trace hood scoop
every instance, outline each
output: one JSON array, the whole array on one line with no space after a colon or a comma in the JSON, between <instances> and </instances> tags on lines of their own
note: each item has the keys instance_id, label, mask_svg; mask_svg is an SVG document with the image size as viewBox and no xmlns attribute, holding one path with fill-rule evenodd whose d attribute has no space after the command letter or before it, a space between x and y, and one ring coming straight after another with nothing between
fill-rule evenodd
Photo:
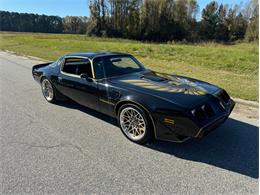
<instances>
[{"instance_id":1,"label":"hood scoop","mask_svg":"<svg viewBox=\"0 0 260 195\"><path fill-rule=\"evenodd\" d=\"M149 80L155 82L163 82L168 81L168 79L156 76L148 75L143 75L145 76L141 76L140 78L145 80Z\"/></svg>"}]
</instances>

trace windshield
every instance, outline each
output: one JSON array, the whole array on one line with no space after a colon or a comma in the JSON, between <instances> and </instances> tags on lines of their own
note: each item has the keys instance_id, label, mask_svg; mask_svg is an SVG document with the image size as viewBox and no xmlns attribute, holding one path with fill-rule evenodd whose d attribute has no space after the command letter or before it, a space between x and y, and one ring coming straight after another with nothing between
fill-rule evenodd
<instances>
[{"instance_id":1,"label":"windshield","mask_svg":"<svg viewBox=\"0 0 260 195\"><path fill-rule=\"evenodd\" d=\"M136 72L144 71L145 69L141 63L137 61L134 57L130 56L108 56L104 57L101 57L94 60L94 65L96 78L110 77L124 75L124 74L128 74Z\"/></svg>"}]
</instances>

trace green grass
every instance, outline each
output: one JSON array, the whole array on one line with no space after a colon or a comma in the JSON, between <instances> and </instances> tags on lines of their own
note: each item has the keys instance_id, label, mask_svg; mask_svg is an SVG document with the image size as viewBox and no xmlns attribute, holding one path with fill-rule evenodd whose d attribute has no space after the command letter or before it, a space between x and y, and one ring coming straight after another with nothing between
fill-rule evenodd
<instances>
[{"instance_id":1,"label":"green grass","mask_svg":"<svg viewBox=\"0 0 260 195\"><path fill-rule=\"evenodd\" d=\"M250 100L258 100L258 43L239 43L232 45L226 45L211 43L189 45L179 44L164 44L144 43L130 40L122 39L100 38L88 37L84 35L56 34L28 33L16 33L0 32L0 49L13 51L19 54L35 56L48 60L55 60L59 56L66 53L88 51L116 51L130 53L137 57L141 62L151 69L162 72L182 74L212 83L224 88L234 97Z\"/></svg>"}]
</instances>

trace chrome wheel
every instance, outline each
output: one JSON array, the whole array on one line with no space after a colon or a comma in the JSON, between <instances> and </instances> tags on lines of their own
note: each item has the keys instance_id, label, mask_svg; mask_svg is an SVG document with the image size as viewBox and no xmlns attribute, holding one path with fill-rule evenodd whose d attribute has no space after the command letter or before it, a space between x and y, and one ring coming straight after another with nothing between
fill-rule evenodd
<instances>
[{"instance_id":1,"label":"chrome wheel","mask_svg":"<svg viewBox=\"0 0 260 195\"><path fill-rule=\"evenodd\" d=\"M47 101L52 101L54 96L54 93L53 88L49 80L45 79L42 81L42 90L43 94Z\"/></svg>"},{"instance_id":2,"label":"chrome wheel","mask_svg":"<svg viewBox=\"0 0 260 195\"><path fill-rule=\"evenodd\" d=\"M129 138L135 141L141 140L144 136L146 132L146 123L143 117L140 112L132 107L127 107L123 109L120 114L120 124L123 131L126 135Z\"/></svg>"}]
</instances>

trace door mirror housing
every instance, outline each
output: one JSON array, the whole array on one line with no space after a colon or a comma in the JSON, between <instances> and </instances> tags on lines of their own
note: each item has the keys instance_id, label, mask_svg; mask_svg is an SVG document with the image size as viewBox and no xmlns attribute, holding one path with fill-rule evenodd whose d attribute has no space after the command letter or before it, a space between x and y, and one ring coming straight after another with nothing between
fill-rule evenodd
<instances>
[{"instance_id":1,"label":"door mirror housing","mask_svg":"<svg viewBox=\"0 0 260 195\"><path fill-rule=\"evenodd\" d=\"M80 78L83 79L84 79L90 82L91 81L93 80L87 75L89 74L85 73L82 73L81 75L80 73Z\"/></svg>"},{"instance_id":2,"label":"door mirror housing","mask_svg":"<svg viewBox=\"0 0 260 195\"><path fill-rule=\"evenodd\" d=\"M84 79L88 79L89 77L87 73L82 73L81 75L80 73L80 78Z\"/></svg>"}]
</instances>

